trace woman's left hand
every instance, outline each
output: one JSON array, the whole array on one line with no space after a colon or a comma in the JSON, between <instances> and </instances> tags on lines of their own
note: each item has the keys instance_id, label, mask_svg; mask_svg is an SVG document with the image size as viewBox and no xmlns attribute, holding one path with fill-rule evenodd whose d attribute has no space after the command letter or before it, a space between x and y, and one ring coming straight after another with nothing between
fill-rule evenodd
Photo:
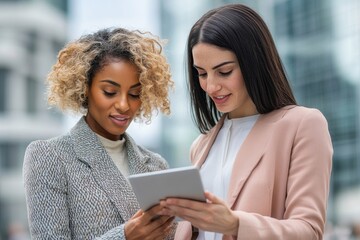
<instances>
[{"instance_id":1,"label":"woman's left hand","mask_svg":"<svg viewBox=\"0 0 360 240\"><path fill-rule=\"evenodd\" d=\"M177 198L169 198L160 202L160 205L164 207L160 213L162 215L178 216L184 220L191 222L193 226L205 231L209 231L221 233L228 235L236 236L238 231L239 223L239 219L227 205L224 201L217 197L213 194L207 191L206 190L205 195L207 201L206 203L197 201Z\"/></svg>"}]
</instances>

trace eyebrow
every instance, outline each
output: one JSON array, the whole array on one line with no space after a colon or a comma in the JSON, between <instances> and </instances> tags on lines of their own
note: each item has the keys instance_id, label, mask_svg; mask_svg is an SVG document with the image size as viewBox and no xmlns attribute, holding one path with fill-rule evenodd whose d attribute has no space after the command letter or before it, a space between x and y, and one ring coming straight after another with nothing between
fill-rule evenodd
<instances>
[{"instance_id":1,"label":"eyebrow","mask_svg":"<svg viewBox=\"0 0 360 240\"><path fill-rule=\"evenodd\" d=\"M110 80L102 80L99 82L105 82L113 85L117 87L121 87L122 86L118 83L114 81ZM135 88L142 85L141 84L140 82L138 83L137 83L131 86L130 88L133 89L131 88Z\"/></svg>"},{"instance_id":2,"label":"eyebrow","mask_svg":"<svg viewBox=\"0 0 360 240\"><path fill-rule=\"evenodd\" d=\"M235 63L235 61L226 61L228 62L224 62L217 65L212 68L214 70L220 67L231 63ZM200 67L195 65L195 63L193 66L198 69L204 69Z\"/></svg>"}]
</instances>

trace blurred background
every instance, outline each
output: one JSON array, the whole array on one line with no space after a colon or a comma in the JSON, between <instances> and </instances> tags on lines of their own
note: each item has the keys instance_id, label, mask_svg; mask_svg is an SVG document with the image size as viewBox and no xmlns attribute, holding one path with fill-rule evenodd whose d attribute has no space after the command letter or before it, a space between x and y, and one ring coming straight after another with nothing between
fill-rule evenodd
<instances>
[{"instance_id":1,"label":"blurred background","mask_svg":"<svg viewBox=\"0 0 360 240\"><path fill-rule=\"evenodd\" d=\"M55 62L58 51L69 41L100 28L117 26L152 32L169 41L164 50L170 63L176 86L175 90L171 93L172 113L170 117L156 116L150 126L142 124L133 124L128 131L141 144L159 153L167 159L171 167L176 167L189 165L189 148L191 143L198 134L189 114L189 106L185 83L184 56L187 35L193 23L205 12L211 8L228 3L243 3L257 10L267 23L274 37L299 104L320 109L328 120L334 148L333 168L328 208L328 218L325 239L355 239L360 229L360 109L359 105L360 89L360 0L250 0L246 1L206 0L140 0L134 1L114 0L0 0L0 239L22 240L29 239L26 210L22 178L22 163L26 146L33 140L49 138L67 132L80 116L66 115L54 109L49 109L46 103L44 80L51 67Z\"/></svg>"}]
</instances>

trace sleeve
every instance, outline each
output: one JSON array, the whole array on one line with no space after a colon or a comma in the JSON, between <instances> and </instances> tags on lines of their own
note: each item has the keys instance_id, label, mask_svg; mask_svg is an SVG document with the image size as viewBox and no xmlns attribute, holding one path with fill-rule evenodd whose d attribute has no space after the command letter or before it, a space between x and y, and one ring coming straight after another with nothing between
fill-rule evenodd
<instances>
[{"instance_id":1,"label":"sleeve","mask_svg":"<svg viewBox=\"0 0 360 240\"><path fill-rule=\"evenodd\" d=\"M37 141L32 143L27 147L24 158L23 172L23 176L28 215L30 234L32 239L71 239L69 225L69 217L66 200L67 191L66 182L66 178L64 168L59 156L50 148L48 143L44 141Z\"/></svg>"},{"instance_id":2,"label":"sleeve","mask_svg":"<svg viewBox=\"0 0 360 240\"><path fill-rule=\"evenodd\" d=\"M312 110L303 115L294 138L290 162L287 186L287 195L285 203L285 211L282 220L262 216L258 214L236 211L239 221L238 239L302 239L306 240L313 239L322 239L326 217L326 209L329 190L333 150L327 123L323 115L317 110Z\"/></svg>"},{"instance_id":3,"label":"sleeve","mask_svg":"<svg viewBox=\"0 0 360 240\"><path fill-rule=\"evenodd\" d=\"M99 240L126 240L125 233L125 224L123 224L110 230L101 236L94 239Z\"/></svg>"},{"instance_id":4,"label":"sleeve","mask_svg":"<svg viewBox=\"0 0 360 240\"><path fill-rule=\"evenodd\" d=\"M96 238L96 240L126 240L125 231L125 224L123 224L119 226L110 230L100 237ZM174 223L171 231L168 236L164 237L165 240L174 240L175 230L178 224Z\"/></svg>"},{"instance_id":5,"label":"sleeve","mask_svg":"<svg viewBox=\"0 0 360 240\"><path fill-rule=\"evenodd\" d=\"M71 235L69 211L67 203L67 178L64 164L58 152L46 141L35 141L28 146L25 152L23 168L23 177L26 201L28 213L29 227L31 239L72 239ZM94 238L98 240L126 240L125 233L125 223L109 230L102 235ZM157 161L161 168L166 168L166 161Z\"/></svg>"}]
</instances>

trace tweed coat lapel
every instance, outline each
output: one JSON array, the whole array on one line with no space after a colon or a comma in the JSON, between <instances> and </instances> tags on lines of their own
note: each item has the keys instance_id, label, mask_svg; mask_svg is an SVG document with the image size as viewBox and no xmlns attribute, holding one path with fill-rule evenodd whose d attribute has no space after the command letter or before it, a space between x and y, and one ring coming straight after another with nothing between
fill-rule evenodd
<instances>
[{"instance_id":1,"label":"tweed coat lapel","mask_svg":"<svg viewBox=\"0 0 360 240\"><path fill-rule=\"evenodd\" d=\"M133 174L143 173L151 171L147 165L148 160L150 160L149 156L145 155L140 151L138 146L135 142L129 135L125 133L124 138L126 139L125 144L127 150L129 165L129 170L130 175Z\"/></svg>"},{"instance_id":2,"label":"tweed coat lapel","mask_svg":"<svg viewBox=\"0 0 360 240\"><path fill-rule=\"evenodd\" d=\"M131 209L139 209L139 205L130 185L125 177L119 171L96 135L88 126L83 116L70 132L71 137L74 142L74 150L78 160L89 166L93 175L94 179L97 183L106 193L111 202L114 204L120 213L124 221L126 221L132 217L135 212L131 211ZM131 166L136 165L133 168L140 171L142 170L141 164L137 164L131 163L138 160L142 157L137 155L132 145L126 141L126 146L130 148L129 161L130 159ZM134 207L129 207L130 204ZM135 171L131 169L130 171Z\"/></svg>"}]
</instances>

